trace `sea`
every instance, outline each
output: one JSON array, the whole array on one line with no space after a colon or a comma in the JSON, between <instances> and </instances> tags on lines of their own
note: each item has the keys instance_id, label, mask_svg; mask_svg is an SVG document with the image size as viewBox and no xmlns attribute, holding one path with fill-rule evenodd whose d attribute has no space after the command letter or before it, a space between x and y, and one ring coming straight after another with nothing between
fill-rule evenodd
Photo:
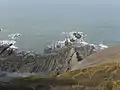
<instances>
[{"instance_id":1,"label":"sea","mask_svg":"<svg viewBox=\"0 0 120 90\"><path fill-rule=\"evenodd\" d=\"M17 33L21 35L20 36L16 41L16 46L20 48L18 49L25 50L32 50L38 52L43 52L44 49L46 45L50 44L55 41L63 39L62 32L81 31L87 34L87 41L94 44L98 44L102 42L107 45L115 45L120 43L120 1L118 0L89 0L59 0L61 1L55 0L4 0L0 0L0 29L1 27L0 36L0 40L9 40L9 35Z\"/></svg>"}]
</instances>

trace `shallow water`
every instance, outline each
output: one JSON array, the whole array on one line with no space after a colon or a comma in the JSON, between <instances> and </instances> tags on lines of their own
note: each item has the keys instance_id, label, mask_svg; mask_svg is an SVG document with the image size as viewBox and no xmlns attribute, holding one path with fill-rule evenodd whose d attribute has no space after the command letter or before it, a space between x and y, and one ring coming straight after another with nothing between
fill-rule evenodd
<instances>
[{"instance_id":1,"label":"shallow water","mask_svg":"<svg viewBox=\"0 0 120 90\"><path fill-rule=\"evenodd\" d=\"M102 41L106 44L110 45L120 43L120 15L120 6L118 2L117 4L117 0L116 1L116 3L111 3L113 2L109 1L109 4L101 4L93 3L87 4L89 3L77 4L41 4L41 0L40 2L37 0L31 1L25 0L27 1L21 0L17 2L19 0L14 0L8 1L10 0L6 0L4 1L0 1L0 14L1 12L0 19L0 28L3 28L3 30L0 34L0 39L5 40L3 39L8 39L8 34L13 33L21 33L22 35L18 41L17 39L17 45L18 45L20 49L29 50L33 50L38 52L42 52L45 45L50 43L54 40L62 39L62 35L60 35L61 32L66 31L73 31L77 29L77 31L81 31L85 32L88 36L88 41L92 43L98 43Z\"/></svg>"}]
</instances>

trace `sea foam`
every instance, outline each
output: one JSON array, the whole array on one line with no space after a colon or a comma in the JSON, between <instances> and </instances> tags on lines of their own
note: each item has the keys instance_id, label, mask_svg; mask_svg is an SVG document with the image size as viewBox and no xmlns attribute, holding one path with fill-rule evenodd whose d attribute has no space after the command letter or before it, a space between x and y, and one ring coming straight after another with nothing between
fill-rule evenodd
<instances>
[{"instance_id":1,"label":"sea foam","mask_svg":"<svg viewBox=\"0 0 120 90\"><path fill-rule=\"evenodd\" d=\"M44 49L47 50L45 49L49 50L53 50L53 51L58 49L61 48L62 48L68 44L75 45L78 47L81 47L87 45L93 46L95 51L98 51L108 48L108 46L103 44L104 43L97 44L99 45L92 44L87 42L87 34L86 34L83 32L71 31L73 32L62 32L62 34L64 38L63 40L54 41L51 45L46 45L48 46Z\"/></svg>"}]
</instances>

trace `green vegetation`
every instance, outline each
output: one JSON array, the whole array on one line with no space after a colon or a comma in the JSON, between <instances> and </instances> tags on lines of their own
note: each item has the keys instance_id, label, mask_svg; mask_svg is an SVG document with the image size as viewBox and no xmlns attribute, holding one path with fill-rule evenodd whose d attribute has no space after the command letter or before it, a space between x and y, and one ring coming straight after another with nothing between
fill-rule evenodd
<instances>
[{"instance_id":1,"label":"green vegetation","mask_svg":"<svg viewBox=\"0 0 120 90\"><path fill-rule=\"evenodd\" d=\"M65 73L59 75L46 77L35 76L31 76L23 78L19 78L12 80L18 83L20 84L18 85L25 83L26 86L24 87L32 86L32 85L35 87L39 87L37 86L42 85L36 90L41 90L42 87L42 90L119 90L120 88L120 74L119 76L120 70L120 63L115 63L115 62L113 63L108 63L94 67L91 67L83 69L79 69ZM47 87L49 86L50 88L45 89L45 87ZM34 85L33 84L34 82Z\"/></svg>"}]
</instances>

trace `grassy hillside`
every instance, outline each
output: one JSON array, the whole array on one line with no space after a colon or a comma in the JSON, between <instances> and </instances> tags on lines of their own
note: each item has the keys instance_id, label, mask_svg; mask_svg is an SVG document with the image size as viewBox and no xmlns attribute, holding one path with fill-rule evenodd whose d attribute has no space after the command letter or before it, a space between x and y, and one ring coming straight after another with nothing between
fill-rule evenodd
<instances>
[{"instance_id":1,"label":"grassy hillside","mask_svg":"<svg viewBox=\"0 0 120 90\"><path fill-rule=\"evenodd\" d=\"M85 59L74 66L73 67L72 66L73 70L80 68L86 68L95 66L100 65L105 63L120 62L120 45L116 45L118 46L110 47L107 49L94 54L93 54L86 58Z\"/></svg>"},{"instance_id":2,"label":"grassy hillside","mask_svg":"<svg viewBox=\"0 0 120 90\"><path fill-rule=\"evenodd\" d=\"M54 75L46 77L34 76L27 77L23 78L20 78L14 79L12 84L9 84L2 89L3 90L120 90L120 63L112 62L114 63L108 63L100 65L95 67L91 67L82 69L78 69L70 72L64 73L60 75L54 76ZM31 88L33 89L30 89Z\"/></svg>"},{"instance_id":3,"label":"grassy hillside","mask_svg":"<svg viewBox=\"0 0 120 90\"><path fill-rule=\"evenodd\" d=\"M90 67L88 68L75 70L67 73L62 74L56 77L60 77L58 78L62 77L63 78L67 77L70 77L76 80L78 84L77 85L77 86L82 87L84 87L84 89L78 89L78 90L115 90L120 90L120 74L119 76L120 72L120 63L116 63L115 62L111 63L108 63L94 67ZM77 90L76 88L72 90ZM71 89L67 89L70 90L71 90ZM103 89L100 89L101 88ZM117 88L119 89L116 89Z\"/></svg>"}]
</instances>

